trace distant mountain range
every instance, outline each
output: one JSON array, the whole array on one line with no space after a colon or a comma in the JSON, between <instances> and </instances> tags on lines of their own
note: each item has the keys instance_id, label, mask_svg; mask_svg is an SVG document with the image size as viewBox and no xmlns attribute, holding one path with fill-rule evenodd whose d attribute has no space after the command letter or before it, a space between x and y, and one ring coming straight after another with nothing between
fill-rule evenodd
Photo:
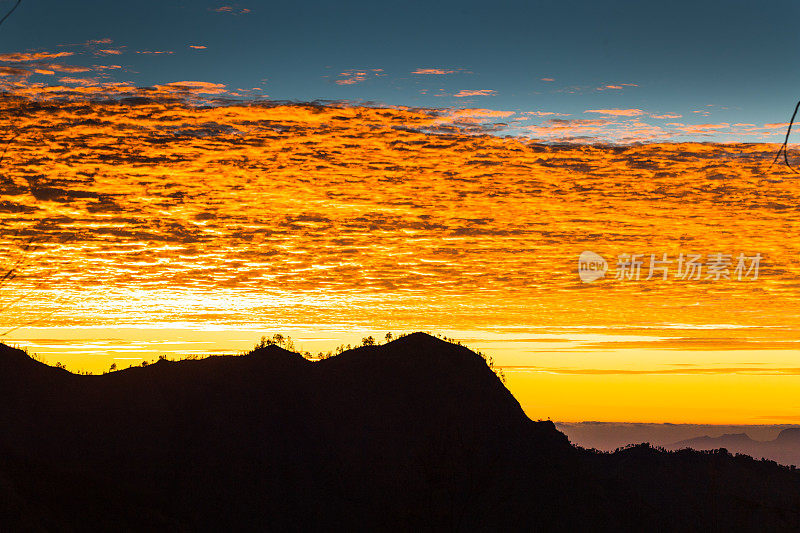
<instances>
[{"instance_id":1,"label":"distant mountain range","mask_svg":"<svg viewBox=\"0 0 800 533\"><path fill-rule=\"evenodd\" d=\"M680 448L683 443L699 437L718 437L728 434L745 434L755 441L764 441L775 440L782 430L800 427L796 424L727 425L658 423L612 422L586 421L582 422L554 422L558 430L566 434L573 444L586 448L593 448L604 451L612 451L630 444L646 442L652 445L673 449ZM795 456L789 454L782 454L774 456L770 453L765 453L764 457L788 465L795 463L785 462ZM730 446L729 451L735 453L736 449ZM717 448L721 446L711 446Z\"/></svg>"},{"instance_id":2,"label":"distant mountain range","mask_svg":"<svg viewBox=\"0 0 800 533\"><path fill-rule=\"evenodd\" d=\"M97 376L82 376L41 364L19 350L0 346L0 531L146 530L151 531L378 530L739 531L800 530L800 473L773 463L720 452L662 451L643 444L606 455L574 447L550 422L532 422L483 359L468 349L419 333L379 346L360 347L316 363L273 345L240 356L158 363Z\"/></svg>"},{"instance_id":3,"label":"distant mountain range","mask_svg":"<svg viewBox=\"0 0 800 533\"><path fill-rule=\"evenodd\" d=\"M761 441L752 439L746 433L728 434L717 437L706 436L682 440L667 447L671 449L690 448L697 450L710 450L723 448L732 453L746 454L755 458L767 458L786 465L800 465L800 428L788 428L782 430L776 439L768 441Z\"/></svg>"}]
</instances>

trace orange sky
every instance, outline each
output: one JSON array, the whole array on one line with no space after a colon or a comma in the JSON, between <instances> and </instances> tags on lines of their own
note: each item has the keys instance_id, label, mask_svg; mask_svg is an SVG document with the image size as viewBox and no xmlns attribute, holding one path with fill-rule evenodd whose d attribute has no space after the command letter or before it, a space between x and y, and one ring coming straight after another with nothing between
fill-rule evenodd
<instances>
[{"instance_id":1,"label":"orange sky","mask_svg":"<svg viewBox=\"0 0 800 533\"><path fill-rule=\"evenodd\" d=\"M357 340L362 333L424 329L440 331L490 353L506 370L509 386L534 419L763 423L800 419L800 403L792 398L800 379L797 284L800 254L796 217L798 186L783 167L766 171L776 146L753 144L658 144L627 146L543 145L481 133L503 117L487 110L434 111L384 108L271 105L196 107L187 102L195 87L164 86L137 100L103 102L88 89L68 100L14 97L1 104L0 127L12 141L2 163L1 241L11 262L31 236L36 241L16 279L2 287L6 302L26 296L0 315L6 329L27 325L6 338L75 369L105 370L115 358L190 353L192 342L208 354L246 349L265 332L292 332L313 351ZM603 280L585 285L577 277L577 257L584 249L598 252L613 265L619 253L762 254L758 280ZM164 343L143 347L146 336ZM89 340L104 327L101 342Z\"/></svg>"}]
</instances>

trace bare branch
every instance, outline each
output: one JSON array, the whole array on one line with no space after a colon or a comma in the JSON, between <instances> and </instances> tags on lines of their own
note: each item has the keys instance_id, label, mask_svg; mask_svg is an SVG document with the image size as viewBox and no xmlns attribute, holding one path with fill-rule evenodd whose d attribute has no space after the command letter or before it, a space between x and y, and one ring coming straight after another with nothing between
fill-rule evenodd
<instances>
[{"instance_id":1,"label":"bare branch","mask_svg":"<svg viewBox=\"0 0 800 533\"><path fill-rule=\"evenodd\" d=\"M17 0L16 4L15 4L9 12L1 19L0 20L0 25L14 12L21 3L22 0Z\"/></svg>"},{"instance_id":2,"label":"bare branch","mask_svg":"<svg viewBox=\"0 0 800 533\"><path fill-rule=\"evenodd\" d=\"M794 172L800 174L800 171L793 168L788 159L788 143L792 127L800 106L800 101L798 101L790 120L787 130L784 142L783 143L776 155L768 170L776 163L782 154L786 165L790 169Z\"/></svg>"}]
</instances>

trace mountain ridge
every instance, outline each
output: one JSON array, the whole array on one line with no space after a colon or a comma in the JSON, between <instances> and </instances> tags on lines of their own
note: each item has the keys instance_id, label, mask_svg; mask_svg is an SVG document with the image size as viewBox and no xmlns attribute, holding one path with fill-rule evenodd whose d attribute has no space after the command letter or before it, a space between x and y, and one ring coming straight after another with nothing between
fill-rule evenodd
<instances>
[{"instance_id":1,"label":"mountain ridge","mask_svg":"<svg viewBox=\"0 0 800 533\"><path fill-rule=\"evenodd\" d=\"M710 450L723 448L732 453L738 453L748 455L755 458L765 458L786 465L800 465L800 428L784 428L774 439L765 441L752 439L747 433L731 434L725 434L718 437L705 436L682 440L669 445L669 449L691 448L697 450Z\"/></svg>"},{"instance_id":2,"label":"mountain ridge","mask_svg":"<svg viewBox=\"0 0 800 533\"><path fill-rule=\"evenodd\" d=\"M108 529L189 531L226 528L241 530L329 530L335 527L388 529L503 529L518 528L635 531L658 520L666 530L737 526L741 529L800 527L800 475L773 464L721 453L671 452L640 446L614 454L600 454L574 447L552 422L532 422L482 357L468 349L425 334L413 334L383 345L361 347L315 362L277 346L264 346L242 356L218 356L195 360L165 361L97 376L78 375L23 359L24 352L0 345L0 497L0 526L33 530L80 530L87 518ZM688 517L667 510L687 507L698 509Z\"/></svg>"}]
</instances>

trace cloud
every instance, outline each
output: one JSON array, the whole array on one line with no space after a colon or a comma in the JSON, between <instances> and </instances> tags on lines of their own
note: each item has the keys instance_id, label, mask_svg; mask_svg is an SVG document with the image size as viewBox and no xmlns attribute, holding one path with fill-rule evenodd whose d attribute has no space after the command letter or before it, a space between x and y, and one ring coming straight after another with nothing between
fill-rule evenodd
<instances>
[{"instance_id":1,"label":"cloud","mask_svg":"<svg viewBox=\"0 0 800 533\"><path fill-rule=\"evenodd\" d=\"M202 50L207 49L207 46L201 45L189 45L189 48L198 50Z\"/></svg>"},{"instance_id":2,"label":"cloud","mask_svg":"<svg viewBox=\"0 0 800 533\"><path fill-rule=\"evenodd\" d=\"M599 91L608 90L621 90L627 87L638 87L638 84L624 83L617 84L610 84L595 88Z\"/></svg>"},{"instance_id":3,"label":"cloud","mask_svg":"<svg viewBox=\"0 0 800 533\"><path fill-rule=\"evenodd\" d=\"M72 65L54 64L44 64L43 67L57 71L61 72L65 72L74 74L79 73L91 72L93 69L88 67ZM93 68L102 68L97 66Z\"/></svg>"},{"instance_id":4,"label":"cloud","mask_svg":"<svg viewBox=\"0 0 800 533\"><path fill-rule=\"evenodd\" d=\"M654 115L640 109L589 109L584 112L599 117L568 120L570 114L544 110L517 112L493 109L461 109L456 106L430 111L436 116L420 129L427 132L475 134L501 133L544 142L573 143L612 143L623 144L661 141L698 140L708 136L751 142L771 142L786 129L787 123L772 123L761 125L737 123L689 124L674 122L649 124L647 118L658 120L681 116L675 113ZM30 62L0 66L0 89L11 95L39 100L117 99L134 98L161 100L183 99L190 102L217 105L225 101L258 101L267 97L258 86L248 89L230 88L223 84L195 81L180 81L139 88L126 81L112 81L108 74L124 69L119 65L96 65L87 67L41 62ZM381 68L342 71L334 82L340 85L354 85L384 74ZM487 96L497 93L489 89L463 89L450 97Z\"/></svg>"},{"instance_id":5,"label":"cloud","mask_svg":"<svg viewBox=\"0 0 800 533\"><path fill-rule=\"evenodd\" d=\"M244 297L271 283L298 294L373 294L379 285L445 298L474 290L491 291L492 295L530 292L530 302L539 301L530 277L514 274L531 271L531 257L561 270L560 258L602 239L622 249L648 242L678 242L691 248L706 241L679 241L687 227L673 224L682 209L709 204L708 216L691 219L698 235L730 219L728 210L744 205L753 219L779 222L773 202L790 205L796 196L793 184L759 187L774 146L693 144L628 146L624 149L537 144L526 138L468 134L483 131L461 118L496 120L509 112L489 109L447 110L454 118L448 125L442 111L275 102L188 106L180 91L218 92L225 86L185 81L153 88L106 84L95 87L8 86L21 89L37 103L52 96L47 105L25 105L22 115L17 92L1 103L4 117L13 117L22 134L11 147L0 188L22 210L3 216L8 229L34 230L43 242L56 240L66 231L78 233L82 241L50 256L65 273L66 292L86 286L108 291L115 287L172 287L186 294L200 287L214 294L222 287L235 287ZM573 139L642 139L658 133L640 117L580 116L578 122L542 116L554 142L573 134ZM674 309L652 311L680 319L686 302L703 299L705 286L670 284L649 289L643 285L629 288L633 299L657 301L665 290L679 299ZM765 284L722 287L745 299L742 307L771 303L760 289L779 281L774 310L797 293L792 271ZM776 223L708 242L752 249L780 237L783 225ZM565 263L562 273L545 279L559 299L575 288L575 271ZM653 206L646 225L627 206L631 199ZM592 289L599 306L615 310L620 287L611 299ZM605 217L586 217L611 201L620 204ZM719 181L706 180L712 172L730 175L722 195ZM111 305L142 306L110 294ZM584 293L569 302L569 312L587 301ZM450 125L448 135L428 134L435 127ZM204 292L197 301L204 313L209 303ZM86 269L100 258L103 268ZM571 366L541 361L543 367ZM721 367L745 367L736 362Z\"/></svg>"},{"instance_id":6,"label":"cloud","mask_svg":"<svg viewBox=\"0 0 800 533\"><path fill-rule=\"evenodd\" d=\"M51 59L72 56L74 52L60 52L56 53L40 52L34 52L30 53L10 53L0 54L0 61L7 62L19 62L38 61L46 59Z\"/></svg>"},{"instance_id":7,"label":"cloud","mask_svg":"<svg viewBox=\"0 0 800 533\"><path fill-rule=\"evenodd\" d=\"M58 52L35 51L33 52L17 52L0 54L0 63L10 63L10 65L4 65L0 70L0 75L9 77L13 76L21 78L27 78L33 75L51 76L57 73L76 74L81 74L93 72L101 73L107 71L123 69L120 65L104 65L82 66L65 64L53 61L73 56L75 52L70 51ZM89 52L99 56L120 55L123 50L106 48L96 49L98 45L103 46L112 42L109 38L92 40L76 45L58 45L62 46L70 46L89 47ZM76 77L67 76L63 78L70 81L61 83L75 83ZM105 73L102 77L109 77Z\"/></svg>"},{"instance_id":8,"label":"cloud","mask_svg":"<svg viewBox=\"0 0 800 533\"><path fill-rule=\"evenodd\" d=\"M475 96L493 96L497 94L497 91L489 89L481 89L479 90L461 90L452 96L459 98Z\"/></svg>"},{"instance_id":9,"label":"cloud","mask_svg":"<svg viewBox=\"0 0 800 533\"><path fill-rule=\"evenodd\" d=\"M152 55L170 55L175 53L172 51L138 51L135 53L139 54Z\"/></svg>"},{"instance_id":10,"label":"cloud","mask_svg":"<svg viewBox=\"0 0 800 533\"><path fill-rule=\"evenodd\" d=\"M680 130L685 133L700 133L713 132L717 130L729 128L731 124L725 123L718 124L707 124L689 125L681 127Z\"/></svg>"},{"instance_id":11,"label":"cloud","mask_svg":"<svg viewBox=\"0 0 800 533\"><path fill-rule=\"evenodd\" d=\"M85 86L91 86L97 84L97 79L88 79L69 77L63 77L58 79L62 83L75 84Z\"/></svg>"},{"instance_id":12,"label":"cloud","mask_svg":"<svg viewBox=\"0 0 800 533\"><path fill-rule=\"evenodd\" d=\"M431 133L483 134L504 130L508 125L503 122L498 122L498 119L504 119L513 116L516 112L489 109L473 108L466 108L462 109L430 110L436 117L424 130Z\"/></svg>"},{"instance_id":13,"label":"cloud","mask_svg":"<svg viewBox=\"0 0 800 533\"><path fill-rule=\"evenodd\" d=\"M155 89L167 93L177 92L191 94L221 94L225 93L226 85L222 84L199 81L181 81L179 82L173 82L162 85L154 85Z\"/></svg>"},{"instance_id":14,"label":"cloud","mask_svg":"<svg viewBox=\"0 0 800 533\"><path fill-rule=\"evenodd\" d=\"M637 109L594 109L584 111L584 113L593 113L616 116L640 116L645 114L645 112L641 110Z\"/></svg>"},{"instance_id":15,"label":"cloud","mask_svg":"<svg viewBox=\"0 0 800 533\"><path fill-rule=\"evenodd\" d=\"M604 125L613 123L612 121L605 119L554 119L547 119L544 124L551 126L555 128L578 126L593 126Z\"/></svg>"},{"instance_id":16,"label":"cloud","mask_svg":"<svg viewBox=\"0 0 800 533\"><path fill-rule=\"evenodd\" d=\"M553 82L556 80L552 78L541 78L541 81L549 82Z\"/></svg>"},{"instance_id":17,"label":"cloud","mask_svg":"<svg viewBox=\"0 0 800 533\"><path fill-rule=\"evenodd\" d=\"M0 66L0 75L5 76L14 76L26 78L34 74L45 75L52 75L56 72L61 72L73 74L92 72L94 70L101 70L107 67L100 66L96 66L92 68L61 64L40 62L38 61L29 66Z\"/></svg>"},{"instance_id":18,"label":"cloud","mask_svg":"<svg viewBox=\"0 0 800 533\"><path fill-rule=\"evenodd\" d=\"M501 366L503 370L519 372L538 372L552 374L585 375L715 375L738 374L751 375L792 376L800 375L800 368L763 368L741 367L716 367L698 368L688 367L676 369L608 369L586 368L545 367L533 366Z\"/></svg>"},{"instance_id":19,"label":"cloud","mask_svg":"<svg viewBox=\"0 0 800 533\"><path fill-rule=\"evenodd\" d=\"M27 69L14 67L4 66L0 66L0 76L13 76L26 77L31 75L32 71Z\"/></svg>"},{"instance_id":20,"label":"cloud","mask_svg":"<svg viewBox=\"0 0 800 533\"><path fill-rule=\"evenodd\" d=\"M446 116L452 118L463 118L467 117L472 118L507 118L515 113L512 111L505 111L485 109L472 109L468 108L466 109L461 109L453 110L447 113Z\"/></svg>"},{"instance_id":21,"label":"cloud","mask_svg":"<svg viewBox=\"0 0 800 533\"><path fill-rule=\"evenodd\" d=\"M338 75L339 79L335 80L335 83L339 85L354 85L363 82L369 77L378 77L383 76L383 69L378 68L376 69L349 70L342 72Z\"/></svg>"},{"instance_id":22,"label":"cloud","mask_svg":"<svg viewBox=\"0 0 800 533\"><path fill-rule=\"evenodd\" d=\"M236 15L245 14L251 13L251 10L247 8L242 8L237 4L233 5L229 5L223 6L209 10L216 12Z\"/></svg>"},{"instance_id":23,"label":"cloud","mask_svg":"<svg viewBox=\"0 0 800 533\"><path fill-rule=\"evenodd\" d=\"M535 111L527 111L522 113L523 115L540 116L550 116L563 117L570 116L570 114L559 113L555 112Z\"/></svg>"},{"instance_id":24,"label":"cloud","mask_svg":"<svg viewBox=\"0 0 800 533\"><path fill-rule=\"evenodd\" d=\"M412 72L412 74L425 75L445 75L452 74L456 73L460 71L460 69L454 70L449 70L433 68L419 68Z\"/></svg>"},{"instance_id":25,"label":"cloud","mask_svg":"<svg viewBox=\"0 0 800 533\"><path fill-rule=\"evenodd\" d=\"M342 79L335 80L335 83L339 85L351 85L356 84L362 82L366 79L367 73L365 72L344 72L339 75Z\"/></svg>"},{"instance_id":26,"label":"cloud","mask_svg":"<svg viewBox=\"0 0 800 533\"><path fill-rule=\"evenodd\" d=\"M629 143L668 139L673 133L663 128L642 122L638 119L621 120L601 119L565 119L551 118L538 125L526 126L522 129L544 140L573 143L593 143L602 142Z\"/></svg>"}]
</instances>

